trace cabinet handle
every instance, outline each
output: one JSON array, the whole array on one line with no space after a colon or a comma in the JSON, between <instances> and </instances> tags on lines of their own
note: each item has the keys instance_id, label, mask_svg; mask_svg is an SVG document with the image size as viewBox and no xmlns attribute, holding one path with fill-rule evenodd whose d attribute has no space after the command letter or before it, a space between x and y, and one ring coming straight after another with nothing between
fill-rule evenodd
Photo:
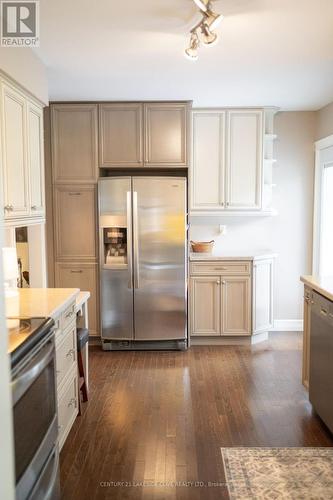
<instances>
[{"instance_id":1,"label":"cabinet handle","mask_svg":"<svg viewBox=\"0 0 333 500\"><path fill-rule=\"evenodd\" d=\"M225 279L224 281L223 279L222 284L225 285L226 283Z\"/></svg>"},{"instance_id":2,"label":"cabinet handle","mask_svg":"<svg viewBox=\"0 0 333 500\"><path fill-rule=\"evenodd\" d=\"M68 312L65 316L66 319L72 316L73 316L74 312L73 314L73 311L69 311L71 312Z\"/></svg>"},{"instance_id":3,"label":"cabinet handle","mask_svg":"<svg viewBox=\"0 0 333 500\"><path fill-rule=\"evenodd\" d=\"M74 358L74 353L75 353L74 349L70 349L66 355L66 357L68 357L73 356Z\"/></svg>"},{"instance_id":4,"label":"cabinet handle","mask_svg":"<svg viewBox=\"0 0 333 500\"><path fill-rule=\"evenodd\" d=\"M33 210L36 210L38 208L36 207L38 206L35 205L31 206L32 211Z\"/></svg>"},{"instance_id":5,"label":"cabinet handle","mask_svg":"<svg viewBox=\"0 0 333 500\"><path fill-rule=\"evenodd\" d=\"M81 192L69 192L69 196L80 196L81 194Z\"/></svg>"},{"instance_id":6,"label":"cabinet handle","mask_svg":"<svg viewBox=\"0 0 333 500\"><path fill-rule=\"evenodd\" d=\"M231 204L228 202L225 204L228 206Z\"/></svg>"},{"instance_id":7,"label":"cabinet handle","mask_svg":"<svg viewBox=\"0 0 333 500\"><path fill-rule=\"evenodd\" d=\"M70 272L75 274L79 274L83 272L82 270L70 270Z\"/></svg>"},{"instance_id":8,"label":"cabinet handle","mask_svg":"<svg viewBox=\"0 0 333 500\"><path fill-rule=\"evenodd\" d=\"M328 312L325 308L321 307L321 311L320 311L322 315L327 316L328 314Z\"/></svg>"},{"instance_id":9,"label":"cabinet handle","mask_svg":"<svg viewBox=\"0 0 333 500\"><path fill-rule=\"evenodd\" d=\"M216 281L216 284L219 285L220 285L220 281Z\"/></svg>"},{"instance_id":10,"label":"cabinet handle","mask_svg":"<svg viewBox=\"0 0 333 500\"><path fill-rule=\"evenodd\" d=\"M221 206L224 206L224 202L221 202Z\"/></svg>"},{"instance_id":11,"label":"cabinet handle","mask_svg":"<svg viewBox=\"0 0 333 500\"><path fill-rule=\"evenodd\" d=\"M68 408L74 405L76 408L76 400L77 399L73 398L69 401L68 406Z\"/></svg>"},{"instance_id":12,"label":"cabinet handle","mask_svg":"<svg viewBox=\"0 0 333 500\"><path fill-rule=\"evenodd\" d=\"M14 208L13 205L7 205L3 208L7 211L13 211Z\"/></svg>"}]
</instances>

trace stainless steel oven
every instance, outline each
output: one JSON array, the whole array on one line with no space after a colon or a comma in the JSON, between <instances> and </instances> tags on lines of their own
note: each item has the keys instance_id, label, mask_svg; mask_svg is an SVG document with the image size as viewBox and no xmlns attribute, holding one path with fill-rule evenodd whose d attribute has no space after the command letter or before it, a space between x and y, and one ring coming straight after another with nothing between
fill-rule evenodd
<instances>
[{"instance_id":1,"label":"stainless steel oven","mask_svg":"<svg viewBox=\"0 0 333 500\"><path fill-rule=\"evenodd\" d=\"M30 343L12 365L12 385L15 455L16 495L16 500L55 500L59 498L58 447L57 441L58 433L56 393L55 364L55 354L53 321L44 319L39 328L35 328L29 339Z\"/></svg>"}]
</instances>

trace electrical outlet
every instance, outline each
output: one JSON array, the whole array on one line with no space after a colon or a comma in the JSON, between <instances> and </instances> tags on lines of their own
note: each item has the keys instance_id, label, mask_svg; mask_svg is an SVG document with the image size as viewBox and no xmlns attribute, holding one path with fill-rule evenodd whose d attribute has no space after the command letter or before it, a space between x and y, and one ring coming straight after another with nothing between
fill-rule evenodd
<instances>
[{"instance_id":1,"label":"electrical outlet","mask_svg":"<svg viewBox=\"0 0 333 500\"><path fill-rule=\"evenodd\" d=\"M219 234L224 235L227 233L227 226L225 225L219 225Z\"/></svg>"}]
</instances>

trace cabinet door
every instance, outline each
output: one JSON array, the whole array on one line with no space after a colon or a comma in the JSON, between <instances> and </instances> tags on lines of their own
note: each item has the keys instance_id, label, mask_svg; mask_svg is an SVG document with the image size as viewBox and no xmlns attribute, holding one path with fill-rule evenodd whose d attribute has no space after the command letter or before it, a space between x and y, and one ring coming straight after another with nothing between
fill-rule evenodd
<instances>
[{"instance_id":1,"label":"cabinet door","mask_svg":"<svg viewBox=\"0 0 333 500\"><path fill-rule=\"evenodd\" d=\"M98 165L98 152L97 135L98 131L97 114L97 105L87 104L65 104L61 105L52 105L51 111L52 123L52 147L53 179L55 182L62 183L69 182L92 183L97 180Z\"/></svg>"},{"instance_id":2,"label":"cabinet door","mask_svg":"<svg viewBox=\"0 0 333 500\"><path fill-rule=\"evenodd\" d=\"M143 104L103 104L99 106L99 122L100 126L99 137L99 145L100 163L102 167L136 167L143 166Z\"/></svg>"},{"instance_id":3,"label":"cabinet door","mask_svg":"<svg viewBox=\"0 0 333 500\"><path fill-rule=\"evenodd\" d=\"M176 166L183 167L187 165L187 120L188 108L187 104L161 103L152 103L150 104L145 104L145 164L155 166Z\"/></svg>"},{"instance_id":4,"label":"cabinet door","mask_svg":"<svg viewBox=\"0 0 333 500\"><path fill-rule=\"evenodd\" d=\"M218 210L224 208L225 150L225 112L195 112L193 115L193 165L191 175L191 209L207 210L211 209Z\"/></svg>"},{"instance_id":5,"label":"cabinet door","mask_svg":"<svg viewBox=\"0 0 333 500\"><path fill-rule=\"evenodd\" d=\"M310 361L310 340L311 318L311 310L312 292L309 288L305 287L304 290L304 315L303 338L303 352L302 375L302 379L303 385L307 388L309 388Z\"/></svg>"},{"instance_id":6,"label":"cabinet door","mask_svg":"<svg viewBox=\"0 0 333 500\"><path fill-rule=\"evenodd\" d=\"M4 84L2 88L2 128L3 162L3 181L5 216L6 219L19 218L17 217L28 216L30 212L29 199L27 158L27 131L26 108L26 100L23 95L18 92L11 87Z\"/></svg>"},{"instance_id":7,"label":"cabinet door","mask_svg":"<svg viewBox=\"0 0 333 500\"><path fill-rule=\"evenodd\" d=\"M230 336L233 335L251 335L251 291L250 287L251 281L251 277L227 277L222 279L222 335Z\"/></svg>"},{"instance_id":8,"label":"cabinet door","mask_svg":"<svg viewBox=\"0 0 333 500\"><path fill-rule=\"evenodd\" d=\"M28 102L28 140L29 162L29 175L30 197L30 206L31 216L44 216L44 161L43 138L43 110L32 103Z\"/></svg>"},{"instance_id":9,"label":"cabinet door","mask_svg":"<svg viewBox=\"0 0 333 500\"><path fill-rule=\"evenodd\" d=\"M55 187L55 230L56 256L58 260L90 260L96 258L96 207L95 186L59 185Z\"/></svg>"},{"instance_id":10,"label":"cabinet door","mask_svg":"<svg viewBox=\"0 0 333 500\"><path fill-rule=\"evenodd\" d=\"M248 210L261 208L262 163L263 149L263 112L260 110L235 110L228 112L228 130L227 153L227 184L226 188L227 208L234 210Z\"/></svg>"},{"instance_id":11,"label":"cabinet door","mask_svg":"<svg viewBox=\"0 0 333 500\"><path fill-rule=\"evenodd\" d=\"M55 268L55 286L63 288L78 288L83 291L89 291L91 295L90 299L88 301L88 317L89 331L90 335L99 335L98 316L99 318L98 309L98 291L97 286L98 280L97 276L98 270L97 264L93 263L79 263L57 262Z\"/></svg>"},{"instance_id":12,"label":"cabinet door","mask_svg":"<svg viewBox=\"0 0 333 500\"><path fill-rule=\"evenodd\" d=\"M273 259L266 259L261 261L256 261L253 265L253 332L255 333L266 332L272 328L273 324Z\"/></svg>"},{"instance_id":13,"label":"cabinet door","mask_svg":"<svg viewBox=\"0 0 333 500\"><path fill-rule=\"evenodd\" d=\"M221 332L220 331L220 277L193 277L191 280L190 319L191 325L191 336L219 336Z\"/></svg>"}]
</instances>

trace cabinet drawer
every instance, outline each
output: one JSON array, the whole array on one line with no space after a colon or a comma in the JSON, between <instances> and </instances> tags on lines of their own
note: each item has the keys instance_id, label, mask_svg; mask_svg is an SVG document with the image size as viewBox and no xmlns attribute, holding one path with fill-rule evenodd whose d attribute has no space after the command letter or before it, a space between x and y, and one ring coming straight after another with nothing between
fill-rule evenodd
<instances>
[{"instance_id":1,"label":"cabinet drawer","mask_svg":"<svg viewBox=\"0 0 333 500\"><path fill-rule=\"evenodd\" d=\"M61 328L63 331L67 329L68 327L75 318L75 302L72 302L61 315Z\"/></svg>"},{"instance_id":2,"label":"cabinet drawer","mask_svg":"<svg viewBox=\"0 0 333 500\"><path fill-rule=\"evenodd\" d=\"M72 368L77 366L76 338L76 324L68 331L62 342L56 347L56 361L57 379L57 383L58 387L62 384L69 372Z\"/></svg>"},{"instance_id":3,"label":"cabinet drawer","mask_svg":"<svg viewBox=\"0 0 333 500\"><path fill-rule=\"evenodd\" d=\"M250 275L251 269L251 263L247 261L230 261L220 262L192 262L190 265L190 274L193 275Z\"/></svg>"},{"instance_id":4,"label":"cabinet drawer","mask_svg":"<svg viewBox=\"0 0 333 500\"><path fill-rule=\"evenodd\" d=\"M59 439L59 445L60 449L61 449L69 432L76 417L78 413L78 384L77 373L75 369L70 373L70 377L64 388L58 396L58 417Z\"/></svg>"}]
</instances>

